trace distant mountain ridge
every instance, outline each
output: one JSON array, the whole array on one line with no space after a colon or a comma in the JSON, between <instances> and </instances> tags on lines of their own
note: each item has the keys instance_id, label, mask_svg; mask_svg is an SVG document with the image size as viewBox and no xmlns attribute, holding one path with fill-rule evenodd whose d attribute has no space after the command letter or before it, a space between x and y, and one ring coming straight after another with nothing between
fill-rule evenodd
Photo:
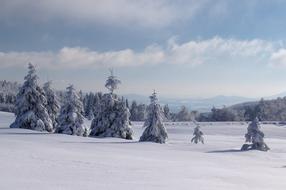
<instances>
[{"instance_id":1,"label":"distant mountain ridge","mask_svg":"<svg viewBox=\"0 0 286 190\"><path fill-rule=\"evenodd\" d=\"M174 111L178 111L183 105L187 107L192 110L197 110L202 112L206 111L210 111L212 107L215 107L220 108L224 106L230 106L236 104L250 101L254 101L259 100L254 98L249 98L237 96L224 96L220 95L222 96L217 96L210 98L201 99L191 98L175 98L159 97L159 100L161 104L168 104L171 110ZM145 103L145 104L149 102L149 98L146 96L144 96L136 94L127 94L122 96L126 97L130 101L135 100L139 103Z\"/></svg>"},{"instance_id":2,"label":"distant mountain ridge","mask_svg":"<svg viewBox=\"0 0 286 190\"><path fill-rule=\"evenodd\" d=\"M159 97L159 100L161 104L168 104L171 110L174 111L178 111L183 105L190 109L191 110L197 110L201 112L206 112L211 111L212 107L221 108L224 106L228 107L232 106L236 106L242 104L254 104L260 100L262 98L252 98L237 96L229 96L219 95L209 98L175 98ZM149 100L150 99L146 96L135 94L127 94L122 96L126 97L130 101L136 100L139 103L143 103L148 104ZM262 97L266 100L270 100L275 99L279 97L281 97L281 98L286 96L286 91L272 96Z\"/></svg>"}]
</instances>

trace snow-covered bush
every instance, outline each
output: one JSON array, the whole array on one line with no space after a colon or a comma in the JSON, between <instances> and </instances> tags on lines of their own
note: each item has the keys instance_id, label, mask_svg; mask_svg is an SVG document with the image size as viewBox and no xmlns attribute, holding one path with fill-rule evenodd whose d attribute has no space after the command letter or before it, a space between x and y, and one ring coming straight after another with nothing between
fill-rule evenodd
<instances>
[{"instance_id":1,"label":"snow-covered bush","mask_svg":"<svg viewBox=\"0 0 286 190\"><path fill-rule=\"evenodd\" d=\"M261 128L258 118L255 118L249 125L247 129L247 133L245 134L246 142L251 143L249 144L244 144L241 149L241 150L245 151L243 150L257 149L255 150L267 151L271 149L265 144L264 139L264 133L260 130Z\"/></svg>"},{"instance_id":2,"label":"snow-covered bush","mask_svg":"<svg viewBox=\"0 0 286 190\"><path fill-rule=\"evenodd\" d=\"M203 135L204 135L202 131L201 132L200 127L195 121L196 126L197 125L194 130L193 135L195 136L191 139L191 143L192 142L196 144L200 142L203 144L204 144L204 140Z\"/></svg>"},{"instance_id":3,"label":"snow-covered bush","mask_svg":"<svg viewBox=\"0 0 286 190\"><path fill-rule=\"evenodd\" d=\"M82 114L83 110L83 105L81 101L80 100L79 96L72 85L71 84L68 88L67 86L67 91L65 96L64 103L60 109L60 113L58 117L58 125L56 129L56 133L61 133L71 135L84 136L87 130L85 126L84 125L84 118Z\"/></svg>"},{"instance_id":4,"label":"snow-covered bush","mask_svg":"<svg viewBox=\"0 0 286 190\"><path fill-rule=\"evenodd\" d=\"M91 125L91 129L90 136L93 137L115 137L127 139L132 139L133 132L129 120L130 114L129 110L126 105L126 101L122 98L113 93L114 89L119 88L117 86L120 82L111 72L111 76L108 78L105 86L110 90L110 93L103 95L100 100L100 104L97 107L96 113Z\"/></svg>"},{"instance_id":5,"label":"snow-covered bush","mask_svg":"<svg viewBox=\"0 0 286 190\"><path fill-rule=\"evenodd\" d=\"M18 93L16 99L15 112L16 118L15 122L10 125L11 128L23 128L35 130L53 132L53 124L51 119L46 108L47 102L44 91L38 84L38 77L36 74L36 69L30 62L28 68L29 70L28 74L25 78L25 81Z\"/></svg>"},{"instance_id":6,"label":"snow-covered bush","mask_svg":"<svg viewBox=\"0 0 286 190\"><path fill-rule=\"evenodd\" d=\"M162 109L159 103L158 102L156 93L154 92L150 98L151 102L147 109L148 114L147 115L147 119L145 120L144 127L146 127L141 137L140 136L140 141L149 141L157 143L164 143L166 142L168 137L167 132L163 123L164 114Z\"/></svg>"},{"instance_id":7,"label":"snow-covered bush","mask_svg":"<svg viewBox=\"0 0 286 190\"><path fill-rule=\"evenodd\" d=\"M46 107L49 115L52 121L54 129L57 125L57 120L56 122L57 115L59 111L60 106L59 103L58 99L54 91L51 87L51 81L45 83L43 88L45 92L47 101L47 103Z\"/></svg>"}]
</instances>

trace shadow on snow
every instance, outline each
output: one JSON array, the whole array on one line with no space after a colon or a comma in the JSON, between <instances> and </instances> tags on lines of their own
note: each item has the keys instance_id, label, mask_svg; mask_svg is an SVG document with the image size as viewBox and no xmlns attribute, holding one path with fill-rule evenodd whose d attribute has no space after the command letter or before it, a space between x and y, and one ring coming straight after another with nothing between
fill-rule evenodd
<instances>
[{"instance_id":1,"label":"shadow on snow","mask_svg":"<svg viewBox=\"0 0 286 190\"><path fill-rule=\"evenodd\" d=\"M209 151L205 153L225 153L240 152L245 152L240 150L240 149L229 149L225 150L219 150Z\"/></svg>"}]
</instances>

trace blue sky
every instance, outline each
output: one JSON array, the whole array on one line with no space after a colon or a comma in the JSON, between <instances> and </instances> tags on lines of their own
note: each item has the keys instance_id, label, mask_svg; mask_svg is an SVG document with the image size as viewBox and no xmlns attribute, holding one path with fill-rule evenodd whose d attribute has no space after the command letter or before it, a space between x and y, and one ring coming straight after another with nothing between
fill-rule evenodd
<instances>
[{"instance_id":1,"label":"blue sky","mask_svg":"<svg viewBox=\"0 0 286 190\"><path fill-rule=\"evenodd\" d=\"M172 97L209 97L217 95L234 95L252 97L263 97L286 91L286 30L286 1L278 0L243 0L239 1L231 0L159 0L155 1L109 0L83 0L79 1L71 0L0 0L0 80L6 79L16 81L22 81L25 75L28 61L36 64L41 81L53 80L56 88L63 88L67 85L73 83L79 89L86 91L104 91L104 82L108 73L108 68L114 68L116 74L123 82L118 92L122 94L134 93L148 95L155 89L163 96Z\"/></svg>"}]
</instances>

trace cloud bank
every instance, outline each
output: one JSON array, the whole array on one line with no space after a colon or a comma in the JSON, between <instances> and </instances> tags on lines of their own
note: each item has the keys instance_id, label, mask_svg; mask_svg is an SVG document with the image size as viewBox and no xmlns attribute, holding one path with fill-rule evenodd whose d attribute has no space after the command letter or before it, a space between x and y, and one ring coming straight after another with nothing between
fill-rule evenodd
<instances>
[{"instance_id":1,"label":"cloud bank","mask_svg":"<svg viewBox=\"0 0 286 190\"><path fill-rule=\"evenodd\" d=\"M278 43L271 42L257 39L251 40L224 39L219 37L216 37L206 40L189 41L189 42L179 44L174 39L170 39L165 46L161 46L154 44L147 47L143 50L138 52L131 49L125 49L117 51L108 51L104 52L94 51L90 49L81 47L65 47L56 52L49 51L43 52L0 52L0 68L15 67L26 67L27 63L31 62L43 68L52 69L102 68L115 67L130 67L149 66L161 64L170 65L176 65L197 66L205 64L226 64L253 63L269 64L273 66L286 66L286 50Z\"/></svg>"},{"instance_id":2,"label":"cloud bank","mask_svg":"<svg viewBox=\"0 0 286 190\"><path fill-rule=\"evenodd\" d=\"M153 27L158 28L167 26L175 21L189 19L193 17L199 9L200 10L208 0L202 0L198 1L194 0L183 1L161 0L152 1L138 0L80 0L82 1L74 0L47 0L49 1L41 0L2 0L0 3L0 18L8 20L23 19L44 22L42 21L57 20L62 20L72 22L98 22L106 24L130 26L132 24L147 27Z\"/></svg>"}]
</instances>

